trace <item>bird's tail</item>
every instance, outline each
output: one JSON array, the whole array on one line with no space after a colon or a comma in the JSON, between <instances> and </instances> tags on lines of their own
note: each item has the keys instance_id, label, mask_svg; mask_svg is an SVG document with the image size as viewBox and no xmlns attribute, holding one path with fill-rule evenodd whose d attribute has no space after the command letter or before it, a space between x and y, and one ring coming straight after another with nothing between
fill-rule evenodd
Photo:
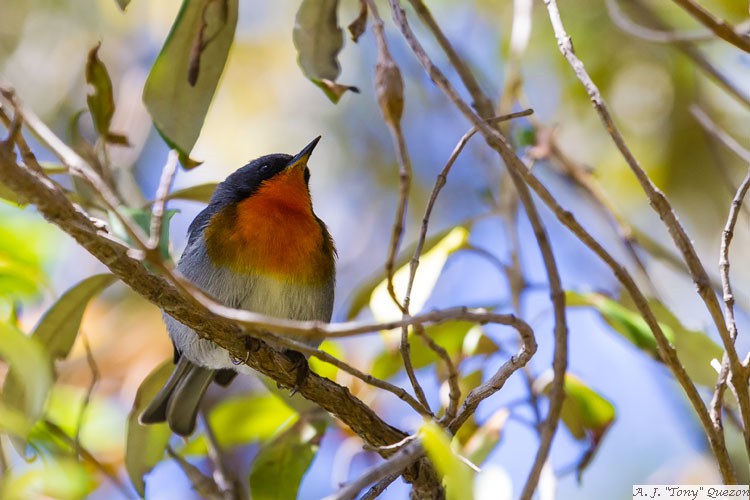
<instances>
[{"instance_id":1,"label":"bird's tail","mask_svg":"<svg viewBox=\"0 0 750 500\"><path fill-rule=\"evenodd\" d=\"M152 424L166 421L173 432L182 436L189 436L195 428L200 403L208 387L216 375L216 371L196 365L182 356L177 363L173 372L165 385L140 415L139 420L142 424Z\"/></svg>"}]
</instances>

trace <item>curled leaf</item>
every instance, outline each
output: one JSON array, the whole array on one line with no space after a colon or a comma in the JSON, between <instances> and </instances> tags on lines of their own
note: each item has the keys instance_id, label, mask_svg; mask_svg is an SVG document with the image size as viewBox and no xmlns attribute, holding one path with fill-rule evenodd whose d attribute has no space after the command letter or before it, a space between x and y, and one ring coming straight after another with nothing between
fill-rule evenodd
<instances>
[{"instance_id":1,"label":"curled leaf","mask_svg":"<svg viewBox=\"0 0 750 500\"><path fill-rule=\"evenodd\" d=\"M347 90L356 90L356 88L335 83L341 71L337 57L343 46L343 33L338 24L337 10L338 6L338 0L303 0L297 13L293 33L293 43L298 52L298 62L305 76L322 89L331 101L336 103Z\"/></svg>"},{"instance_id":2,"label":"curled leaf","mask_svg":"<svg viewBox=\"0 0 750 500\"><path fill-rule=\"evenodd\" d=\"M356 43L363 33L365 32L366 28L368 14L368 10L366 0L360 0L360 9L357 17L347 28L350 33L352 40Z\"/></svg>"},{"instance_id":3,"label":"curled leaf","mask_svg":"<svg viewBox=\"0 0 750 500\"><path fill-rule=\"evenodd\" d=\"M378 25L375 30L378 50L378 54L375 69L375 88L377 99L385 120L388 124L394 127L399 127L403 112L404 104L404 85L400 70L393 59L388 48L383 31L382 26Z\"/></svg>"},{"instance_id":4,"label":"curled leaf","mask_svg":"<svg viewBox=\"0 0 750 500\"><path fill-rule=\"evenodd\" d=\"M186 170L201 164L190 159L189 154L198 138L207 112L225 65L236 27L238 10L238 0L184 0L170 33L148 77L144 90L143 99L157 129L167 144L172 148L178 150L181 163Z\"/></svg>"},{"instance_id":5,"label":"curled leaf","mask_svg":"<svg viewBox=\"0 0 750 500\"><path fill-rule=\"evenodd\" d=\"M100 137L107 142L125 146L129 145L127 138L121 134L110 132L110 127L115 108L112 83L106 67L97 55L101 46L101 42L91 49L88 55L85 71L86 82L91 86L92 92L87 95L87 104L93 119L96 130Z\"/></svg>"},{"instance_id":6,"label":"curled leaf","mask_svg":"<svg viewBox=\"0 0 750 500\"><path fill-rule=\"evenodd\" d=\"M588 447L584 455L579 461L576 468L579 482L582 473L590 463L599 447L605 434L615 420L616 412L612 403L587 385L579 378L567 372L564 383L565 397L561 412L561 420L576 440L588 442ZM534 391L540 394L548 395L552 379L551 369L539 376L533 385Z\"/></svg>"}]
</instances>

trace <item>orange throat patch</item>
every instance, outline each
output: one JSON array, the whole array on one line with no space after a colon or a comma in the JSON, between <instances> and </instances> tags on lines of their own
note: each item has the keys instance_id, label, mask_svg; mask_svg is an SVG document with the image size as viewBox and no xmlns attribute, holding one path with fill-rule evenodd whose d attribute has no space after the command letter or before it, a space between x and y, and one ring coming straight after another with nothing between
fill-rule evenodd
<instances>
[{"instance_id":1,"label":"orange throat patch","mask_svg":"<svg viewBox=\"0 0 750 500\"><path fill-rule=\"evenodd\" d=\"M309 284L323 284L332 276L334 263L333 245L323 224L314 216L309 192L304 179L302 169L292 168L264 181L250 197L236 204L226 207L213 216L204 234L209 256L216 265L230 268L238 273L263 275L286 281Z\"/></svg>"}]
</instances>

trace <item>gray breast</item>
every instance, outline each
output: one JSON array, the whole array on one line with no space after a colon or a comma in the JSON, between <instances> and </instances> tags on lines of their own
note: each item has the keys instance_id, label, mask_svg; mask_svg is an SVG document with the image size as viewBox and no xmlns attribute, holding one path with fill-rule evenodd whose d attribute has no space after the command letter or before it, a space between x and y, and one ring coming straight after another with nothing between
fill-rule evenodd
<instances>
[{"instance_id":1,"label":"gray breast","mask_svg":"<svg viewBox=\"0 0 750 500\"><path fill-rule=\"evenodd\" d=\"M199 243L201 239L196 239L185 250L178 265L178 270L188 279L219 301L228 306L252 311L272 316L289 319L330 321L333 305L334 278L322 285L303 285L267 276L248 275L235 273L226 268L214 266L207 255L205 245ZM228 353L211 342L198 337L194 331L165 314L165 320L170 336L179 352L194 363L211 368L242 368L233 364ZM320 341L306 339L307 344L317 345ZM251 371L245 365L241 371Z\"/></svg>"}]
</instances>

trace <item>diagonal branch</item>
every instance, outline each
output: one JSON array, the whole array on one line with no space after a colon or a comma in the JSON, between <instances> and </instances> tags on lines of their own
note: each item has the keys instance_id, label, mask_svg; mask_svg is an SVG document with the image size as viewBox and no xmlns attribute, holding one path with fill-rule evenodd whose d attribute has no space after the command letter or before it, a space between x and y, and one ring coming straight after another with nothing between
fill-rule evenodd
<instances>
[{"instance_id":1,"label":"diagonal branch","mask_svg":"<svg viewBox=\"0 0 750 500\"><path fill-rule=\"evenodd\" d=\"M613 120L597 86L588 74L582 62L574 52L572 42L563 25L557 5L556 0L544 0L560 50L585 88L602 123L638 181L652 206L663 222L689 268L690 274L720 336L729 360L730 371L734 380L742 380L743 369L732 338L727 327L721 306L711 286L710 279L690 239L675 213L666 196L655 186L628 147ZM738 391L740 414L745 429L750 429L750 393L746 391ZM745 444L750 457L750 433L745 433Z\"/></svg>"},{"instance_id":2,"label":"diagonal branch","mask_svg":"<svg viewBox=\"0 0 750 500\"><path fill-rule=\"evenodd\" d=\"M671 0L689 14L695 19L713 32L719 37L746 52L750 54L750 38L744 35L739 34L731 24L707 10L693 0Z\"/></svg>"}]
</instances>

